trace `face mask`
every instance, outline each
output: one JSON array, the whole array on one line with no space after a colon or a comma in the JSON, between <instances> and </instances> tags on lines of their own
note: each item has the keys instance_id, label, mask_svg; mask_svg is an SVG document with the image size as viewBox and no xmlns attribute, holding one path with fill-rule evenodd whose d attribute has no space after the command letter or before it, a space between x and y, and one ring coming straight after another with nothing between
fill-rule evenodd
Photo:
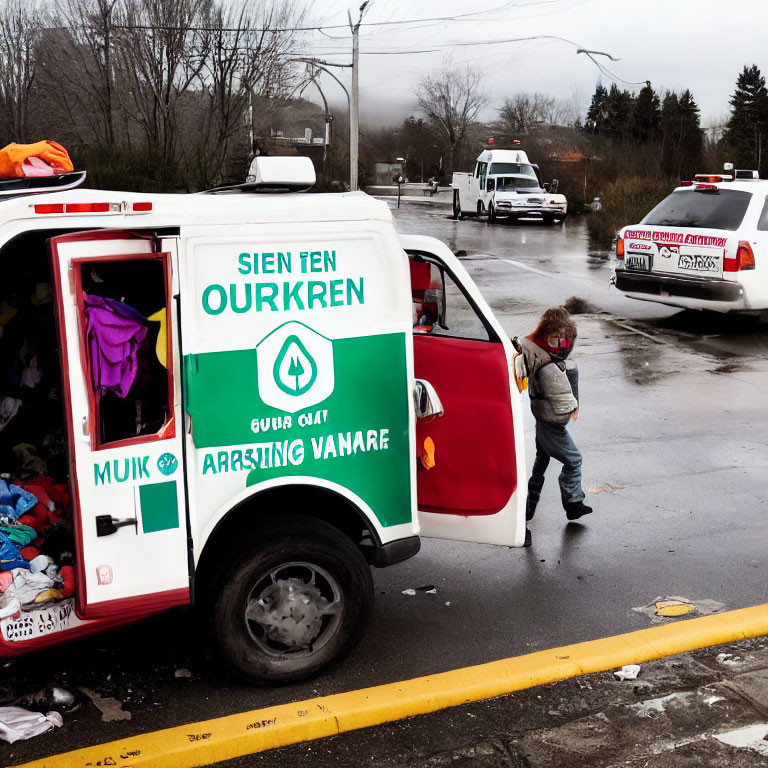
<instances>
[{"instance_id":1,"label":"face mask","mask_svg":"<svg viewBox=\"0 0 768 768\"><path fill-rule=\"evenodd\" d=\"M570 349L571 344L570 340L556 336L549 336L547 339L547 343L552 353L561 353L566 350Z\"/></svg>"}]
</instances>

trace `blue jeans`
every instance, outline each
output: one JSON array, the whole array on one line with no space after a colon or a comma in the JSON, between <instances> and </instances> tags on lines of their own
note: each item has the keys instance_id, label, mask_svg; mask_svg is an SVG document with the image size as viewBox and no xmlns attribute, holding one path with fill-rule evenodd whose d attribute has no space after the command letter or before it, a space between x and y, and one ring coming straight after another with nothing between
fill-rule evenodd
<instances>
[{"instance_id":1,"label":"blue jeans","mask_svg":"<svg viewBox=\"0 0 768 768\"><path fill-rule=\"evenodd\" d=\"M528 497L534 503L538 502L544 482L544 476L551 457L564 464L558 479L563 504L582 501L585 497L581 484L581 474L582 456L570 435L565 424L555 424L536 420L536 456L528 486Z\"/></svg>"}]
</instances>

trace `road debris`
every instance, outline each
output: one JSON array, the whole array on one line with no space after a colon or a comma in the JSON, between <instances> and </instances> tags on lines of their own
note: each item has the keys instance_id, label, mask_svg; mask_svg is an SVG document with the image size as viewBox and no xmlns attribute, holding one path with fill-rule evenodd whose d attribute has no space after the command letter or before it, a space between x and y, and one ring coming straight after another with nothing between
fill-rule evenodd
<instances>
[{"instance_id":1,"label":"road debris","mask_svg":"<svg viewBox=\"0 0 768 768\"><path fill-rule=\"evenodd\" d=\"M79 703L71 692L59 686L49 685L33 693L16 697L9 704L31 710L52 710L68 712L78 709Z\"/></svg>"},{"instance_id":2,"label":"road debris","mask_svg":"<svg viewBox=\"0 0 768 768\"><path fill-rule=\"evenodd\" d=\"M94 704L102 714L101 718L103 722L108 722L131 719L131 713L127 711L123 710L121 702L115 698L105 697L86 687L79 688Z\"/></svg>"},{"instance_id":3,"label":"road debris","mask_svg":"<svg viewBox=\"0 0 768 768\"><path fill-rule=\"evenodd\" d=\"M63 726L63 719L58 712L51 711L46 714L39 712L33 712L13 705L12 707L0 707L0 738L9 743L14 743L15 741L28 739L46 732L54 728Z\"/></svg>"},{"instance_id":4,"label":"road debris","mask_svg":"<svg viewBox=\"0 0 768 768\"><path fill-rule=\"evenodd\" d=\"M720 612L725 608L724 604L710 599L694 600L679 596L659 596L646 605L632 608L633 611L647 615L653 623L659 623L669 621L688 614L708 615Z\"/></svg>"},{"instance_id":5,"label":"road debris","mask_svg":"<svg viewBox=\"0 0 768 768\"><path fill-rule=\"evenodd\" d=\"M656 602L656 615L670 617L683 615L694 611L695 607L692 603L682 600L668 600Z\"/></svg>"},{"instance_id":6,"label":"road debris","mask_svg":"<svg viewBox=\"0 0 768 768\"><path fill-rule=\"evenodd\" d=\"M433 594L437 594L436 586L432 585L428 585L419 587L415 588L409 588L402 591L402 594L413 596L419 593Z\"/></svg>"},{"instance_id":7,"label":"road debris","mask_svg":"<svg viewBox=\"0 0 768 768\"><path fill-rule=\"evenodd\" d=\"M621 669L614 672L613 675L616 680L625 681L635 680L638 676L641 670L640 665L634 664L624 665Z\"/></svg>"}]
</instances>

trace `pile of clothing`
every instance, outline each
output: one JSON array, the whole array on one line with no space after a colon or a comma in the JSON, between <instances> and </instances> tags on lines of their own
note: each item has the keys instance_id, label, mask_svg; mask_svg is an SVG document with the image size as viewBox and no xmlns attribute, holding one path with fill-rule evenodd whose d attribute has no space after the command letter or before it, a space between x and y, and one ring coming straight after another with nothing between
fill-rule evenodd
<instances>
[{"instance_id":1,"label":"pile of clothing","mask_svg":"<svg viewBox=\"0 0 768 768\"><path fill-rule=\"evenodd\" d=\"M8 475L0 475L0 619L15 617L23 610L30 610L71 597L75 590L74 552L72 530L69 521L70 492L67 485L56 483L49 475L39 474L29 481L15 480Z\"/></svg>"}]
</instances>

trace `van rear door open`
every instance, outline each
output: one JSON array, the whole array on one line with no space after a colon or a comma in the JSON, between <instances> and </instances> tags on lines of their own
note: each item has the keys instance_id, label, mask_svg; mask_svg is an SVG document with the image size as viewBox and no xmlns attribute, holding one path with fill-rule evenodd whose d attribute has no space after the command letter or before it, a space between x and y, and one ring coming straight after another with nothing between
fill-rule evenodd
<instances>
[{"instance_id":1,"label":"van rear door open","mask_svg":"<svg viewBox=\"0 0 768 768\"><path fill-rule=\"evenodd\" d=\"M136 615L189 602L189 577L179 353L176 301L172 287L173 254L156 252L154 236L114 231L96 231L61 236L50 240L64 381L64 391L74 504L74 520L77 554L77 613L84 618L104 618L129 613Z\"/></svg>"},{"instance_id":2,"label":"van rear door open","mask_svg":"<svg viewBox=\"0 0 768 768\"><path fill-rule=\"evenodd\" d=\"M524 543L525 465L520 395L510 375L513 350L510 341L456 257L444 244L431 238L400 236L400 240L411 261L412 294L414 306L414 376L432 384L445 411L439 419L418 421L416 429L417 454L422 453L428 437L434 446L435 465L429 470L421 462L416 475L421 536L520 546Z\"/></svg>"}]
</instances>

